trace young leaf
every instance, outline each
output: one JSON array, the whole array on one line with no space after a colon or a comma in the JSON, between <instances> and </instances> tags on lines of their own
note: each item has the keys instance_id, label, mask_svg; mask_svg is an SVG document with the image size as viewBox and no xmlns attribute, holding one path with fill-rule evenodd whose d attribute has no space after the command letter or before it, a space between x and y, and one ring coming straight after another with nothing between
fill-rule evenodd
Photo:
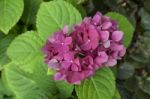
<instances>
[{"instance_id":1,"label":"young leaf","mask_svg":"<svg viewBox=\"0 0 150 99\"><path fill-rule=\"evenodd\" d=\"M43 0L24 0L24 11L21 19L23 20L23 21L26 25L31 24L35 24L36 15L41 3L42 3Z\"/></svg>"},{"instance_id":2,"label":"young leaf","mask_svg":"<svg viewBox=\"0 0 150 99\"><path fill-rule=\"evenodd\" d=\"M21 66L16 65L16 64L12 62L8 64L4 67L3 76L2 74L3 80L4 78L6 82L4 83L9 87L9 91L10 90L14 93L15 99L52 99L52 94L56 93L56 90L54 82L51 77L46 75L46 70L44 66L39 62L37 62L36 68L32 74L22 71L22 69L18 68Z\"/></svg>"},{"instance_id":3,"label":"young leaf","mask_svg":"<svg viewBox=\"0 0 150 99\"><path fill-rule=\"evenodd\" d=\"M110 12L106 14L108 16L117 21L119 25L120 31L121 29L124 33L124 44L127 48L129 46L132 40L134 29L133 25L132 25L126 17L118 13L114 12Z\"/></svg>"},{"instance_id":4,"label":"young leaf","mask_svg":"<svg viewBox=\"0 0 150 99\"><path fill-rule=\"evenodd\" d=\"M47 75L53 75L56 71L52 69L48 68Z\"/></svg>"},{"instance_id":5,"label":"young leaf","mask_svg":"<svg viewBox=\"0 0 150 99\"><path fill-rule=\"evenodd\" d=\"M42 57L41 50L42 45L42 41L38 36L36 32L32 31L29 31L25 33L21 35L20 35L14 39L12 43L10 45L7 50L7 53L10 59L18 64L22 64L21 67L22 68L27 71L32 73L33 70L36 65L35 65L38 60L39 62L40 57Z\"/></svg>"},{"instance_id":6,"label":"young leaf","mask_svg":"<svg viewBox=\"0 0 150 99\"><path fill-rule=\"evenodd\" d=\"M59 30L60 29L61 29L66 25L70 26L70 27L74 24L79 23L81 20L82 19L80 13L70 4L64 1L49 1L51 2L46 2L42 3L38 12L37 17L37 22L36 27L37 25L38 32L40 36L44 41L47 40L48 37L53 33Z\"/></svg>"},{"instance_id":7,"label":"young leaf","mask_svg":"<svg viewBox=\"0 0 150 99\"><path fill-rule=\"evenodd\" d=\"M21 16L22 12L23 12L24 4L23 5L23 0L14 0L16 1L10 0L1 0L0 3L0 30L6 34L8 34L9 30L15 25Z\"/></svg>"},{"instance_id":8,"label":"young leaf","mask_svg":"<svg viewBox=\"0 0 150 99\"><path fill-rule=\"evenodd\" d=\"M79 85L75 86L77 95L79 99L112 99L113 95L114 97L115 91L115 80L114 76L112 72L109 68L105 67L106 68L102 68L97 71L95 75L90 78L83 81L81 85Z\"/></svg>"}]
</instances>

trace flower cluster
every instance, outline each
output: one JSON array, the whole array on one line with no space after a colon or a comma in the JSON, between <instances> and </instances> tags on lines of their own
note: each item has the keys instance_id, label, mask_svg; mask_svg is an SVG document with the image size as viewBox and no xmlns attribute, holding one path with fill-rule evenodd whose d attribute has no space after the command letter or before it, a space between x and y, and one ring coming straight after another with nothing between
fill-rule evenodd
<instances>
[{"instance_id":1,"label":"flower cluster","mask_svg":"<svg viewBox=\"0 0 150 99\"><path fill-rule=\"evenodd\" d=\"M81 81L88 77L89 77L94 74L96 70L104 66L113 66L117 64L117 60L122 58L121 57L125 54L126 50L122 43L123 37L123 32L118 29L118 25L116 21L106 16L103 16L101 13L97 12L95 16L93 18L89 17L84 18L84 20L79 24L74 26L71 33L68 33L68 27L66 26L61 30L55 33L54 34L53 36L48 39L46 43L42 49L45 55L45 63L48 64L49 68L54 69L56 72L54 76L55 81L56 80L64 80L72 84L80 84Z\"/></svg>"}]
</instances>

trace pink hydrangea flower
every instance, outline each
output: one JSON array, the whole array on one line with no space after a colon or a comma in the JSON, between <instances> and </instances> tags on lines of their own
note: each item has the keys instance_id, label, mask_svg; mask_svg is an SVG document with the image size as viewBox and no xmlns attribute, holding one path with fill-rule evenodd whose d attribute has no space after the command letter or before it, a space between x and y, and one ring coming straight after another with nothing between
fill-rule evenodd
<instances>
[{"instance_id":1,"label":"pink hydrangea flower","mask_svg":"<svg viewBox=\"0 0 150 99\"><path fill-rule=\"evenodd\" d=\"M93 18L89 17L85 17L81 23L74 26L71 33L68 33L68 27L66 26L61 30L55 33L54 34L54 35L49 38L43 47L42 50L45 55L45 62L49 67L50 68L56 70L56 72L54 75L54 79L57 80L64 80L71 84L80 84L81 81L93 75L97 69L98 69L105 66L111 67L116 65L117 64L117 60L119 60L125 55L126 51L126 49L123 44L123 31L119 30L117 22L109 17L103 15L99 12L97 12Z\"/></svg>"}]
</instances>

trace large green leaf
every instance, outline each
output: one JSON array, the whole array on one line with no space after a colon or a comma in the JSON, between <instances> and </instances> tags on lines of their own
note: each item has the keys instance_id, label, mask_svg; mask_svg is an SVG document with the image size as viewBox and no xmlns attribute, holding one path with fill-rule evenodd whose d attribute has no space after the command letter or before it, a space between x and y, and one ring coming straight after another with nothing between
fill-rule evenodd
<instances>
[{"instance_id":1,"label":"large green leaf","mask_svg":"<svg viewBox=\"0 0 150 99\"><path fill-rule=\"evenodd\" d=\"M30 31L25 33L21 35L20 35L13 40L13 41L8 48L7 53L11 60L12 60L18 64L21 64L21 68L22 68L27 71L30 72L32 72L36 65L35 65L38 60L39 62L39 60L42 55L41 53L42 41L38 36L36 32L32 31Z\"/></svg>"},{"instance_id":2,"label":"large green leaf","mask_svg":"<svg viewBox=\"0 0 150 99\"><path fill-rule=\"evenodd\" d=\"M13 39L17 34L11 33L13 34L6 35L8 36L2 35L1 34L2 38L0 40L0 69L2 69L2 66L8 63L10 60L6 54L6 52L7 48Z\"/></svg>"},{"instance_id":3,"label":"large green leaf","mask_svg":"<svg viewBox=\"0 0 150 99\"><path fill-rule=\"evenodd\" d=\"M23 11L24 6L23 4L23 0L14 0L16 1L12 0L0 0L0 30L4 32L6 34L8 34L9 30L16 24L20 17Z\"/></svg>"},{"instance_id":4,"label":"large green leaf","mask_svg":"<svg viewBox=\"0 0 150 99\"><path fill-rule=\"evenodd\" d=\"M124 33L124 43L127 48L130 44L132 40L134 29L133 25L132 25L126 17L118 13L114 12L110 12L105 15L109 16L110 16L110 17L118 22L120 30L122 30Z\"/></svg>"},{"instance_id":5,"label":"large green leaf","mask_svg":"<svg viewBox=\"0 0 150 99\"><path fill-rule=\"evenodd\" d=\"M106 68L102 68L97 71L95 75L90 78L83 81L81 85L79 85L75 86L77 95L79 99L112 99L113 95L114 97L115 91L115 80L114 76L112 72L109 68L105 67Z\"/></svg>"},{"instance_id":6,"label":"large green leaf","mask_svg":"<svg viewBox=\"0 0 150 99\"><path fill-rule=\"evenodd\" d=\"M61 29L66 25L70 26L71 27L72 25L80 22L82 18L81 17L80 13L70 4L64 1L51 1L49 2L43 2L40 7L39 11L37 15L37 22L36 27L37 25L38 32L40 36L43 40L47 40L48 36L50 36L52 33L57 31Z\"/></svg>"},{"instance_id":7,"label":"large green leaf","mask_svg":"<svg viewBox=\"0 0 150 99\"><path fill-rule=\"evenodd\" d=\"M45 66L40 63L42 62L37 62L36 68L32 74L25 72L21 69L20 70L20 66L16 65L16 64L12 62L8 64L4 67L3 75L2 76L5 81L5 85L6 83L10 91L12 91L15 97L15 99L52 99L52 94L55 94L56 92L55 84L51 77L49 76L47 76L46 71L47 71Z\"/></svg>"},{"instance_id":8,"label":"large green leaf","mask_svg":"<svg viewBox=\"0 0 150 99\"><path fill-rule=\"evenodd\" d=\"M41 3L42 3L43 0L24 0L24 8L25 6L23 14L21 19L22 19L25 24L34 24L35 23L36 15Z\"/></svg>"}]
</instances>

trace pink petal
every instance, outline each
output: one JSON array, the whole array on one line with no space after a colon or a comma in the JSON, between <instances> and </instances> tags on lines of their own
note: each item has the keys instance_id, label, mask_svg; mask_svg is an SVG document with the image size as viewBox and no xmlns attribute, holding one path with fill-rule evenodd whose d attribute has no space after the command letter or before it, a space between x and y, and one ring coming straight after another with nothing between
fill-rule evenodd
<instances>
[{"instance_id":1,"label":"pink petal","mask_svg":"<svg viewBox=\"0 0 150 99\"><path fill-rule=\"evenodd\" d=\"M121 57L124 56L126 52L126 48L123 48L119 53L120 58Z\"/></svg>"},{"instance_id":2,"label":"pink petal","mask_svg":"<svg viewBox=\"0 0 150 99\"><path fill-rule=\"evenodd\" d=\"M89 37L91 41L90 43L93 43L91 45L92 49L94 49L98 46L99 42L99 36L98 31L94 28L96 27L90 26L89 31Z\"/></svg>"},{"instance_id":3,"label":"pink petal","mask_svg":"<svg viewBox=\"0 0 150 99\"><path fill-rule=\"evenodd\" d=\"M64 34L67 34L68 32L68 26L66 26L68 25L64 26L63 31Z\"/></svg>"},{"instance_id":4,"label":"pink petal","mask_svg":"<svg viewBox=\"0 0 150 99\"><path fill-rule=\"evenodd\" d=\"M49 67L54 69L57 70L58 69L60 65L56 59L51 59L48 63L48 65Z\"/></svg>"},{"instance_id":5,"label":"pink petal","mask_svg":"<svg viewBox=\"0 0 150 99\"><path fill-rule=\"evenodd\" d=\"M99 24L101 18L101 14L100 13L96 13L96 14L93 18L92 20L95 25Z\"/></svg>"},{"instance_id":6,"label":"pink petal","mask_svg":"<svg viewBox=\"0 0 150 99\"><path fill-rule=\"evenodd\" d=\"M74 64L72 65L71 66L71 70L74 71L79 71L78 66Z\"/></svg>"},{"instance_id":7,"label":"pink petal","mask_svg":"<svg viewBox=\"0 0 150 99\"><path fill-rule=\"evenodd\" d=\"M118 41L122 40L123 36L123 32L121 31L114 31L112 34L111 39L118 42Z\"/></svg>"},{"instance_id":8,"label":"pink petal","mask_svg":"<svg viewBox=\"0 0 150 99\"><path fill-rule=\"evenodd\" d=\"M103 45L105 48L109 48L110 46L110 41L109 40L105 42L104 41Z\"/></svg>"},{"instance_id":9,"label":"pink petal","mask_svg":"<svg viewBox=\"0 0 150 99\"><path fill-rule=\"evenodd\" d=\"M60 68L68 69L70 67L71 63L72 62L67 61L63 61L61 64L62 67Z\"/></svg>"},{"instance_id":10,"label":"pink petal","mask_svg":"<svg viewBox=\"0 0 150 99\"><path fill-rule=\"evenodd\" d=\"M104 65L111 67L117 64L117 61L114 59L109 59L107 63Z\"/></svg>"},{"instance_id":11,"label":"pink petal","mask_svg":"<svg viewBox=\"0 0 150 99\"><path fill-rule=\"evenodd\" d=\"M55 39L50 37L49 39L48 37L48 41L52 43L56 42L55 41Z\"/></svg>"},{"instance_id":12,"label":"pink petal","mask_svg":"<svg viewBox=\"0 0 150 99\"><path fill-rule=\"evenodd\" d=\"M106 53L105 54L103 53L104 54L95 58L95 62L99 65L101 65L106 62L108 61L108 57Z\"/></svg>"},{"instance_id":13,"label":"pink petal","mask_svg":"<svg viewBox=\"0 0 150 99\"><path fill-rule=\"evenodd\" d=\"M80 65L79 57L78 59L77 57L74 61L74 63L77 63L75 64Z\"/></svg>"},{"instance_id":14,"label":"pink petal","mask_svg":"<svg viewBox=\"0 0 150 99\"><path fill-rule=\"evenodd\" d=\"M69 52L65 54L64 55L64 60L70 61L74 60L74 53L73 52Z\"/></svg>"},{"instance_id":15,"label":"pink petal","mask_svg":"<svg viewBox=\"0 0 150 99\"><path fill-rule=\"evenodd\" d=\"M109 38L109 32L107 31L100 31L100 37L103 42L107 41Z\"/></svg>"},{"instance_id":16,"label":"pink petal","mask_svg":"<svg viewBox=\"0 0 150 99\"><path fill-rule=\"evenodd\" d=\"M66 37L65 40L65 44L68 45L72 43L72 37Z\"/></svg>"},{"instance_id":17,"label":"pink petal","mask_svg":"<svg viewBox=\"0 0 150 99\"><path fill-rule=\"evenodd\" d=\"M104 22L102 26L103 31L104 30L109 29L112 25L112 23L110 22Z\"/></svg>"},{"instance_id":18,"label":"pink petal","mask_svg":"<svg viewBox=\"0 0 150 99\"><path fill-rule=\"evenodd\" d=\"M89 41L87 41L87 42L82 45L81 44L81 49L86 50L84 51L89 50L91 49L91 45Z\"/></svg>"},{"instance_id":19,"label":"pink petal","mask_svg":"<svg viewBox=\"0 0 150 99\"><path fill-rule=\"evenodd\" d=\"M111 50L116 51L120 51L125 47L123 45L115 43L112 43L111 46Z\"/></svg>"},{"instance_id":20,"label":"pink petal","mask_svg":"<svg viewBox=\"0 0 150 99\"><path fill-rule=\"evenodd\" d=\"M64 76L60 73L56 73L54 76L54 80L63 80L65 76Z\"/></svg>"},{"instance_id":21,"label":"pink petal","mask_svg":"<svg viewBox=\"0 0 150 99\"><path fill-rule=\"evenodd\" d=\"M84 78L84 74L83 73L70 71L71 72L68 72L66 79L69 83L73 84L77 84L77 82L79 82Z\"/></svg>"}]
</instances>

